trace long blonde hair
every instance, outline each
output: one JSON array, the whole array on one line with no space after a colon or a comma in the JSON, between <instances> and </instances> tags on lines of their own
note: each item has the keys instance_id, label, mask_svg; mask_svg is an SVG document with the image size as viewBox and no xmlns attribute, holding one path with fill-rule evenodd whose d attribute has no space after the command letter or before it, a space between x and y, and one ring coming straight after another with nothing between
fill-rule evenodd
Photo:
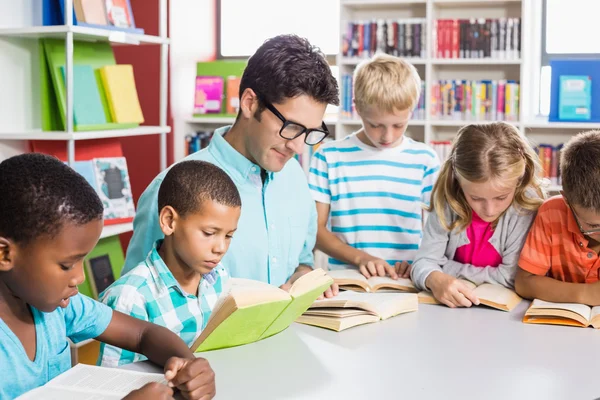
<instances>
[{"instance_id":1,"label":"long blonde hair","mask_svg":"<svg viewBox=\"0 0 600 400\"><path fill-rule=\"evenodd\" d=\"M441 168L439 176L434 186L429 211L435 211L444 228L451 232L457 228L461 232L471 223L472 211L459 184L458 177L470 182L482 183L492 179L499 179L503 181L519 180L514 196L513 203L525 210L535 211L543 201L545 194L541 188L540 169L539 159L531 147L515 127L502 121L492 123L467 125L460 129L455 138L450 155ZM453 221L448 221L445 211L447 207L457 216ZM537 199L526 195L527 190L533 190L537 195Z\"/></svg>"}]
</instances>

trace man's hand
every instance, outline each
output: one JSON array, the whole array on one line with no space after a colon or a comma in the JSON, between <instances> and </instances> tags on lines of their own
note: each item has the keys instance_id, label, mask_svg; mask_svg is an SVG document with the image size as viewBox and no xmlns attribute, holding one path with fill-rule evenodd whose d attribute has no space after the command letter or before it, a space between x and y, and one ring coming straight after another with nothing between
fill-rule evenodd
<instances>
[{"instance_id":1,"label":"man's hand","mask_svg":"<svg viewBox=\"0 0 600 400\"><path fill-rule=\"evenodd\" d=\"M467 287L464 283L451 276L439 271L433 271L427 278L425 283L437 300L451 308L460 307L471 307L472 304L479 305L479 299L473 293L471 289Z\"/></svg>"},{"instance_id":2,"label":"man's hand","mask_svg":"<svg viewBox=\"0 0 600 400\"><path fill-rule=\"evenodd\" d=\"M389 275L393 279L398 279L398 275L395 269L391 266L384 260L379 258L367 255L358 261L357 265L361 274L367 278L374 276L384 276Z\"/></svg>"},{"instance_id":3,"label":"man's hand","mask_svg":"<svg viewBox=\"0 0 600 400\"><path fill-rule=\"evenodd\" d=\"M293 275L289 278L287 282L280 286L280 288L286 291L289 291L296 280L305 274L310 272L313 270L310 266L300 265L296 270ZM318 300L321 300L325 298L330 298L336 296L339 292L339 288L337 284L333 283L322 295L318 297Z\"/></svg>"},{"instance_id":4,"label":"man's hand","mask_svg":"<svg viewBox=\"0 0 600 400\"><path fill-rule=\"evenodd\" d=\"M123 400L144 400L148 399L165 400L174 400L173 391L170 387L156 382L145 384L142 388L133 391L128 394Z\"/></svg>"},{"instance_id":5,"label":"man's hand","mask_svg":"<svg viewBox=\"0 0 600 400\"><path fill-rule=\"evenodd\" d=\"M204 400L212 399L216 395L215 375L207 360L203 358L187 359L176 357L172 357L166 363L164 367L165 377L169 382L169 386L177 388L181 393L185 399Z\"/></svg>"}]
</instances>

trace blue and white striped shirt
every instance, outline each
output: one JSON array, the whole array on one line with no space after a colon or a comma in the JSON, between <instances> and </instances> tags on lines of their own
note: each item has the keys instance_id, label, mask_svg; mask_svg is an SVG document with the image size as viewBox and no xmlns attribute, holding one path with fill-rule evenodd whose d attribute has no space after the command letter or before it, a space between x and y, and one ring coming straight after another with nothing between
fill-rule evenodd
<instances>
[{"instance_id":1,"label":"blue and white striped shirt","mask_svg":"<svg viewBox=\"0 0 600 400\"><path fill-rule=\"evenodd\" d=\"M343 139L327 143L321 146L312 158L309 176L309 186L316 201L330 204L330 229L345 243L385 260L392 266L399 261L413 261L422 236L422 207L429 204L431 192L440 169L440 161L433 149L424 144L405 137L401 145L392 149L380 150L362 143L355 133ZM351 266L329 257L329 269L343 269Z\"/></svg>"}]
</instances>

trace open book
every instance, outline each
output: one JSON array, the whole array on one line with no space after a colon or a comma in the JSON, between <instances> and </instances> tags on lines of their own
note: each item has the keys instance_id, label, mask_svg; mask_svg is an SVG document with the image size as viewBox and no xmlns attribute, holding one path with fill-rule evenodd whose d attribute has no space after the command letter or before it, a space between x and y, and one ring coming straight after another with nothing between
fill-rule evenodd
<instances>
[{"instance_id":1,"label":"open book","mask_svg":"<svg viewBox=\"0 0 600 400\"><path fill-rule=\"evenodd\" d=\"M516 307L523 299L514 292L514 291L501 285L485 283L478 286L471 282L466 280L460 279L463 283L473 290L473 293L479 298L480 303L489 307L504 311L510 311ZM428 291L423 291L418 294L419 303L426 304L442 304Z\"/></svg>"},{"instance_id":2,"label":"open book","mask_svg":"<svg viewBox=\"0 0 600 400\"><path fill-rule=\"evenodd\" d=\"M540 324L566 325L570 326L585 327L591 326L600 330L600 306L592 307L583 304L571 303L553 303L535 299L524 315L523 322L527 323Z\"/></svg>"},{"instance_id":3,"label":"open book","mask_svg":"<svg viewBox=\"0 0 600 400\"><path fill-rule=\"evenodd\" d=\"M163 374L148 373L79 364L53 379L44 385L26 393L16 399L21 400L35 400L39 399L52 400L119 400L132 391L140 388L149 382L158 382L167 384Z\"/></svg>"},{"instance_id":4,"label":"open book","mask_svg":"<svg viewBox=\"0 0 600 400\"><path fill-rule=\"evenodd\" d=\"M402 278L395 280L389 277L381 277L377 276L369 278L364 277L357 269L346 269L344 270L336 270L328 272L341 289L363 292L374 292L386 290L387 291L393 290L416 293L417 290L410 279Z\"/></svg>"},{"instance_id":5,"label":"open book","mask_svg":"<svg viewBox=\"0 0 600 400\"><path fill-rule=\"evenodd\" d=\"M230 278L231 286L230 290L221 295L215 306L204 330L191 347L193 351L198 352L241 345L257 341L268 337L280 332L285 329L293 322L334 282L322 269L316 269L300 277L292 286L289 293L279 288L263 282L238 278Z\"/></svg>"},{"instance_id":6,"label":"open book","mask_svg":"<svg viewBox=\"0 0 600 400\"><path fill-rule=\"evenodd\" d=\"M417 294L411 293L362 293L350 291L346 291L333 298L315 301L306 312L296 320L296 322L339 331L355 326L387 319L402 313L417 311L418 307L418 301Z\"/></svg>"}]
</instances>

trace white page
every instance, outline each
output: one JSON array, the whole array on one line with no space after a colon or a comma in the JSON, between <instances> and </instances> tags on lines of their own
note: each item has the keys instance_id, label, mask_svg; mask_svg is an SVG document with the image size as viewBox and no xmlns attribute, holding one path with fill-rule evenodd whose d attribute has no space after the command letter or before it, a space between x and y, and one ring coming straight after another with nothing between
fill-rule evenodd
<instances>
[{"instance_id":1,"label":"white page","mask_svg":"<svg viewBox=\"0 0 600 400\"><path fill-rule=\"evenodd\" d=\"M167 383L163 374L147 373L79 364L50 381L45 386L26 394L18 399L70 399L120 399L132 391L140 388L146 384L152 382ZM89 393L99 395L90 397Z\"/></svg>"},{"instance_id":2,"label":"white page","mask_svg":"<svg viewBox=\"0 0 600 400\"><path fill-rule=\"evenodd\" d=\"M535 299L532 303L530 308L535 309L561 309L571 311L575 313L580 315L587 320L589 320L591 310L589 306L581 304L573 303L557 303L549 302L537 299Z\"/></svg>"},{"instance_id":3,"label":"white page","mask_svg":"<svg viewBox=\"0 0 600 400\"><path fill-rule=\"evenodd\" d=\"M367 282L367 278L364 277L358 270L352 269L342 269L344 270L339 270L327 271L328 275L334 279L342 279L357 280Z\"/></svg>"},{"instance_id":4,"label":"white page","mask_svg":"<svg viewBox=\"0 0 600 400\"><path fill-rule=\"evenodd\" d=\"M378 276L374 276L367 280L370 286L374 287L381 284L399 285L411 288L415 288L411 280L406 278L399 278L396 280L391 278L387 276L383 277Z\"/></svg>"}]
</instances>

